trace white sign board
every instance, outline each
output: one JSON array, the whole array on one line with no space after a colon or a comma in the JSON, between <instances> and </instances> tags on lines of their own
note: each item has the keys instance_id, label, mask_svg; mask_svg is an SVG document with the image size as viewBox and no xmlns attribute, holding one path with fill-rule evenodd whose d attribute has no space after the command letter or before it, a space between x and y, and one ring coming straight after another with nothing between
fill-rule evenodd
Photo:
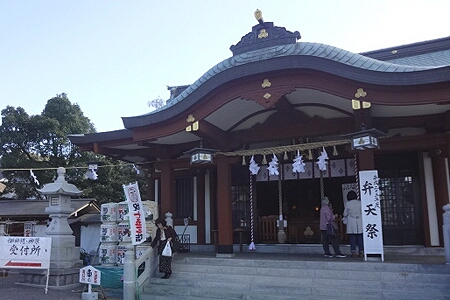
<instances>
[{"instance_id":1,"label":"white sign board","mask_svg":"<svg viewBox=\"0 0 450 300\"><path fill-rule=\"evenodd\" d=\"M91 266L87 266L85 267L80 269L79 278L79 282L81 283L97 285L100 285L101 281L101 271Z\"/></svg>"},{"instance_id":2,"label":"white sign board","mask_svg":"<svg viewBox=\"0 0 450 300\"><path fill-rule=\"evenodd\" d=\"M368 171L359 171L361 206L362 211L363 233L364 250L365 260L367 260L367 254L377 254L381 255L381 260L384 261L383 235L382 232L381 207L378 172L375 170Z\"/></svg>"},{"instance_id":3,"label":"white sign board","mask_svg":"<svg viewBox=\"0 0 450 300\"><path fill-rule=\"evenodd\" d=\"M7 236L5 237L0 237L0 268L15 268L38 269L49 269L50 265L51 243L51 238L47 237L25 237Z\"/></svg>"},{"instance_id":4,"label":"white sign board","mask_svg":"<svg viewBox=\"0 0 450 300\"><path fill-rule=\"evenodd\" d=\"M145 218L145 213L144 208L142 203L138 186L137 182L127 185L123 185L123 187L128 205L128 213L130 225L131 239L132 245L137 245L143 243L147 238Z\"/></svg>"},{"instance_id":5,"label":"white sign board","mask_svg":"<svg viewBox=\"0 0 450 300\"><path fill-rule=\"evenodd\" d=\"M350 191L354 191L356 194L358 188L356 183L345 183L347 184L342 184L342 188L343 202L345 208L346 206L348 201L347 199L347 195Z\"/></svg>"}]
</instances>

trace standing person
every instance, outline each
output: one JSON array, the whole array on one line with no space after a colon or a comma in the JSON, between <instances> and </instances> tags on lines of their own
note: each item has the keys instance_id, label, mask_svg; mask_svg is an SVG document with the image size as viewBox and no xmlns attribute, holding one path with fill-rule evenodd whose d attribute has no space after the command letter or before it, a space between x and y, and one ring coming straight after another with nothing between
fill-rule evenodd
<instances>
[{"instance_id":1,"label":"standing person","mask_svg":"<svg viewBox=\"0 0 450 300\"><path fill-rule=\"evenodd\" d=\"M159 272L166 274L160 278L167 279L170 277L172 272L171 267L172 257L169 257L161 255L166 243L171 243L172 239L176 240L177 234L171 226L167 225L166 221L162 218L158 218L155 222L155 225L158 227L156 233L155 237L151 243L151 247L154 248L158 243L159 265Z\"/></svg>"},{"instance_id":2,"label":"standing person","mask_svg":"<svg viewBox=\"0 0 450 300\"><path fill-rule=\"evenodd\" d=\"M346 256L341 253L339 246L339 237L337 233L337 226L335 222L335 218L336 216L330 206L331 206L330 202L328 197L323 197L321 201L320 218L320 223L321 237L324 253L325 251L325 257L333 257L330 251L329 246L330 242L332 243L333 249L336 257L342 258ZM327 233L327 225L330 224L334 227L335 234L331 236Z\"/></svg>"},{"instance_id":3,"label":"standing person","mask_svg":"<svg viewBox=\"0 0 450 300\"><path fill-rule=\"evenodd\" d=\"M346 232L349 236L351 253L352 258L356 256L356 243L358 247L359 256L362 257L364 252L363 243L363 237L362 218L361 201L357 197L356 192L350 191L347 195L347 199L348 201L346 205L343 214L343 218L347 217Z\"/></svg>"}]
</instances>

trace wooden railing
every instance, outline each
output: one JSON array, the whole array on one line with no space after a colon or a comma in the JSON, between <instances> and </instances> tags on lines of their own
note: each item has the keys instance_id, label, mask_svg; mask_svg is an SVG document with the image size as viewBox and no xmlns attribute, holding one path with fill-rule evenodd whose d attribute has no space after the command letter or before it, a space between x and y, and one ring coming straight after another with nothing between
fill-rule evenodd
<instances>
[{"instance_id":1,"label":"wooden railing","mask_svg":"<svg viewBox=\"0 0 450 300\"><path fill-rule=\"evenodd\" d=\"M277 220L277 216L264 216L259 218L259 229L258 233L259 241L262 243L275 243L278 241Z\"/></svg>"}]
</instances>

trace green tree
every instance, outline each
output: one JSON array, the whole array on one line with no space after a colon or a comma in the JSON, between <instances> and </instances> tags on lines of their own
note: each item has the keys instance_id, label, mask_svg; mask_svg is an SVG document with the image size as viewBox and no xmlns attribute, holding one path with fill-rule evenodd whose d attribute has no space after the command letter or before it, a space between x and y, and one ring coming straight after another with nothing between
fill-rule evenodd
<instances>
[{"instance_id":1,"label":"green tree","mask_svg":"<svg viewBox=\"0 0 450 300\"><path fill-rule=\"evenodd\" d=\"M56 168L63 167L67 168L66 179L84 192L82 196L96 198L100 203L113 201L114 202L123 201L123 193L122 184L139 181L144 193L146 192L145 177L137 175L132 165L89 152L80 152L78 148L69 141L68 134L94 133L95 129L89 118L85 117L78 104L72 104L64 93L49 100L40 115L29 116L23 108L8 106L1 111L2 121L0 128L0 164L3 176L9 180L4 194L11 193L16 199L42 198L37 190L44 184L54 181L56 174ZM88 162L99 162L98 180L85 179ZM32 169L39 185L30 174Z\"/></svg>"}]
</instances>

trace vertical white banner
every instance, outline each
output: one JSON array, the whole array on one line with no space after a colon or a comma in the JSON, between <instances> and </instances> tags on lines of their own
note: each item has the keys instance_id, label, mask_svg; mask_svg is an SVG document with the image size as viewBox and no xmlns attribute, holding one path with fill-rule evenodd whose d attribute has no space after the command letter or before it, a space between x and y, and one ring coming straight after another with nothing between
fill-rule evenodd
<instances>
[{"instance_id":1,"label":"vertical white banner","mask_svg":"<svg viewBox=\"0 0 450 300\"><path fill-rule=\"evenodd\" d=\"M379 184L379 179L377 170L359 171L361 206L362 212L363 232L364 250L365 260L367 260L367 254L381 254L381 260L384 261L383 235L382 232L381 207Z\"/></svg>"},{"instance_id":2,"label":"vertical white banner","mask_svg":"<svg viewBox=\"0 0 450 300\"><path fill-rule=\"evenodd\" d=\"M142 243L146 240L147 236L145 222L145 213L143 205L141 199L137 182L127 185L123 185L124 190L127 204L128 204L129 218L130 225L131 241L133 245L137 245Z\"/></svg>"}]
</instances>

